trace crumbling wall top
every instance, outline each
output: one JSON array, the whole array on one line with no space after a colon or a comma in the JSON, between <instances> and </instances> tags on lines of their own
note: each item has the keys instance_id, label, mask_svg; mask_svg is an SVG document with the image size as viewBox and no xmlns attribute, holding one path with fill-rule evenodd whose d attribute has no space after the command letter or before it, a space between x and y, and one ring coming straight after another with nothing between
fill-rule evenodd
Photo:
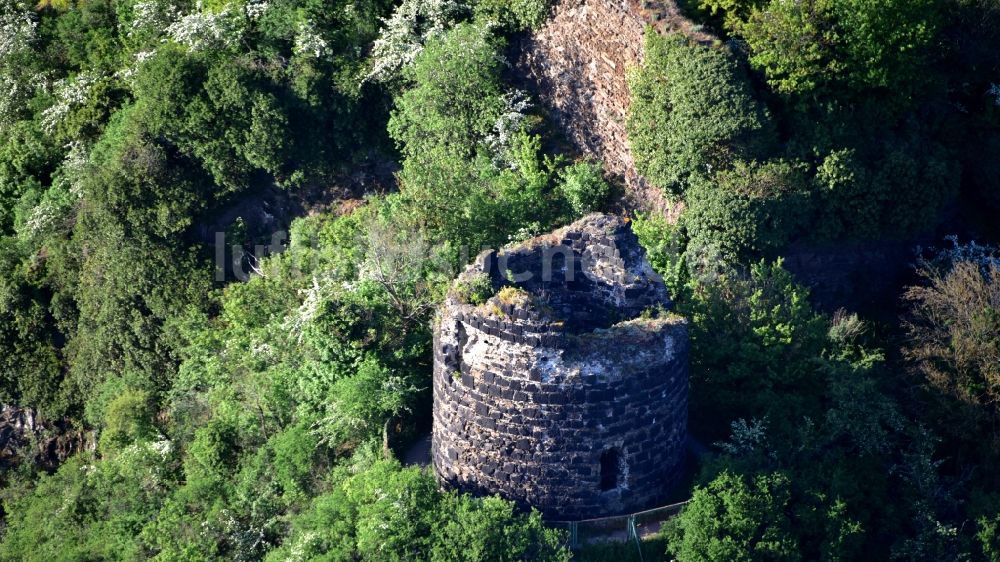
<instances>
[{"instance_id":1,"label":"crumbling wall top","mask_svg":"<svg viewBox=\"0 0 1000 562\"><path fill-rule=\"evenodd\" d=\"M453 307L463 307L466 314L485 317L508 315L530 323L546 324L563 332L576 333L608 328L620 322L633 319L644 314L651 317L668 310L671 303L662 280L650 266L636 237L623 219L612 215L591 214L561 229L503 249L484 252L456 279L447 304ZM469 290L477 286L487 290L477 299Z\"/></svg>"}]
</instances>

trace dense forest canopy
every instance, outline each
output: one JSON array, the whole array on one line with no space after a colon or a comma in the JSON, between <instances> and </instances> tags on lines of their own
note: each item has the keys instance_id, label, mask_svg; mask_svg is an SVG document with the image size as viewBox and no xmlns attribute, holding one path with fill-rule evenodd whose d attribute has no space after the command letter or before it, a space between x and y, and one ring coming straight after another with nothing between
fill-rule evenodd
<instances>
[{"instance_id":1,"label":"dense forest canopy","mask_svg":"<svg viewBox=\"0 0 1000 562\"><path fill-rule=\"evenodd\" d=\"M92 436L95 442L54 461L35 435L0 460L0 560L507 560L628 559L636 545L569 550L564 533L498 497L477 498L439 489L428 469L402 466L397 457L430 423L431 322L455 272L482 248L527 239L595 211L626 213L691 330L691 430L709 449L696 468L687 505L654 542L657 557L680 560L1000 560L1000 486L993 475L1000 453L1000 127L1000 5L994 0L697 0L682 6L716 42L648 31L643 65L630 70L629 143L640 173L683 210L678 221L620 206L619 189L597 161L572 152L538 101L512 78L510 54L519 37L542 25L552 7L544 0L41 0L0 0L0 404L35 411L47 431ZM936 245L913 254L914 278L886 306L890 319L820 310L782 261L791 246L875 243L886 240L930 240ZM263 223L242 211L271 196L297 201L305 211ZM389 187L349 179L386 165L396 173ZM287 224L280 251L260 251ZM316 194L334 193L346 203L326 206ZM224 230L222 248L203 233Z\"/></svg>"}]
</instances>

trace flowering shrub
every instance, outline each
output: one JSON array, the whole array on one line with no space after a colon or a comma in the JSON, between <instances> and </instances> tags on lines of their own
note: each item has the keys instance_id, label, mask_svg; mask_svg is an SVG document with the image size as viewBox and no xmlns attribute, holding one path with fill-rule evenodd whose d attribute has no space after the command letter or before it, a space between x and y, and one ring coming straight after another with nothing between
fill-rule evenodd
<instances>
[{"instance_id":1,"label":"flowering shrub","mask_svg":"<svg viewBox=\"0 0 1000 562\"><path fill-rule=\"evenodd\" d=\"M130 86L134 86L133 80L138 72L141 65L156 55L156 50L149 50L147 51L141 51L136 53L132 64L124 67L117 71L114 76Z\"/></svg>"},{"instance_id":2,"label":"flowering shrub","mask_svg":"<svg viewBox=\"0 0 1000 562\"><path fill-rule=\"evenodd\" d=\"M315 24L309 20L299 22L297 32L295 36L293 51L296 55L302 55L317 58L321 58L328 51L328 47L327 43L320 34Z\"/></svg>"},{"instance_id":3,"label":"flowering shrub","mask_svg":"<svg viewBox=\"0 0 1000 562\"><path fill-rule=\"evenodd\" d=\"M440 36L470 11L466 4L452 0L404 0L388 19L383 19L383 26L378 39L374 42L372 54L372 68L365 81L388 82L398 77L403 68L410 65L422 50L424 44L428 39Z\"/></svg>"},{"instance_id":4,"label":"flowering shrub","mask_svg":"<svg viewBox=\"0 0 1000 562\"><path fill-rule=\"evenodd\" d=\"M10 76L6 73L0 72L0 131L3 131L15 122L19 113L23 107L24 102L29 98L34 89L26 86L19 80Z\"/></svg>"},{"instance_id":5,"label":"flowering shrub","mask_svg":"<svg viewBox=\"0 0 1000 562\"><path fill-rule=\"evenodd\" d=\"M177 7L170 3L159 0L146 0L135 3L132 8L132 20L126 31L126 36L131 39L160 36L166 29L180 18L181 14Z\"/></svg>"},{"instance_id":6,"label":"flowering shrub","mask_svg":"<svg viewBox=\"0 0 1000 562\"><path fill-rule=\"evenodd\" d=\"M270 6L269 2L266 0L250 0L245 4L244 8L247 18L253 21L260 19L268 10Z\"/></svg>"},{"instance_id":7,"label":"flowering shrub","mask_svg":"<svg viewBox=\"0 0 1000 562\"><path fill-rule=\"evenodd\" d=\"M512 90L502 95L503 108L494 125L493 130L486 136L485 141L493 156L494 164L499 168L516 169L516 160L512 153L515 136L520 133L527 132L527 111L533 106L526 92L519 90Z\"/></svg>"},{"instance_id":8,"label":"flowering shrub","mask_svg":"<svg viewBox=\"0 0 1000 562\"><path fill-rule=\"evenodd\" d=\"M994 103L1000 107L1000 85L993 83L991 83L990 87L987 93L994 98Z\"/></svg>"},{"instance_id":9,"label":"flowering shrub","mask_svg":"<svg viewBox=\"0 0 1000 562\"><path fill-rule=\"evenodd\" d=\"M57 80L53 85L56 102L51 106L43 111L41 121L42 129L48 134L54 134L56 128L68 114L73 107L84 104L92 90L102 77L99 73L92 71L84 71L73 77Z\"/></svg>"},{"instance_id":10,"label":"flowering shrub","mask_svg":"<svg viewBox=\"0 0 1000 562\"><path fill-rule=\"evenodd\" d=\"M37 22L33 13L26 4L13 0L3 0L0 4L0 67L5 66L8 58L12 55L27 49L35 38Z\"/></svg>"},{"instance_id":11,"label":"flowering shrub","mask_svg":"<svg viewBox=\"0 0 1000 562\"><path fill-rule=\"evenodd\" d=\"M954 235L945 236L946 241L950 243L951 247L934 250L932 254L920 256L918 266L922 269L931 269L943 272L947 272L954 268L957 264L965 262L977 265L984 274L992 267L1000 267L1000 254L994 246L978 244L975 240L964 244L959 242L958 236ZM924 254L923 249L918 247L917 254Z\"/></svg>"},{"instance_id":12,"label":"flowering shrub","mask_svg":"<svg viewBox=\"0 0 1000 562\"><path fill-rule=\"evenodd\" d=\"M242 34L243 28L243 14L228 6L217 12L205 11L199 1L196 11L182 17L168 26L166 30L168 36L174 41L189 48L192 52L211 48L230 47L236 44Z\"/></svg>"},{"instance_id":13,"label":"flowering shrub","mask_svg":"<svg viewBox=\"0 0 1000 562\"><path fill-rule=\"evenodd\" d=\"M35 40L37 23L34 13L26 5L14 0L0 0L0 131L3 131L16 120L18 114L35 90L36 81L17 76L18 63L15 59L21 54L29 50L31 43Z\"/></svg>"}]
</instances>

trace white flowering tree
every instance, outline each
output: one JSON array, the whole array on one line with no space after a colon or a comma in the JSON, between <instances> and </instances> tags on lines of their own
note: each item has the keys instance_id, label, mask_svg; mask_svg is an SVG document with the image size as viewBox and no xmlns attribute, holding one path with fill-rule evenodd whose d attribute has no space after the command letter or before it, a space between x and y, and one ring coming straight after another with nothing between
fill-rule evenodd
<instances>
[{"instance_id":1,"label":"white flowering tree","mask_svg":"<svg viewBox=\"0 0 1000 562\"><path fill-rule=\"evenodd\" d=\"M18 69L18 58L30 50L36 38L37 18L27 5L17 0L0 0L0 134L12 124L22 112L26 102L34 92L37 81L28 79Z\"/></svg>"},{"instance_id":2,"label":"white flowering tree","mask_svg":"<svg viewBox=\"0 0 1000 562\"><path fill-rule=\"evenodd\" d=\"M15 55L29 48L36 37L37 20L35 16L26 3L15 0L3 0L0 4L0 66L4 66Z\"/></svg>"},{"instance_id":3,"label":"white flowering tree","mask_svg":"<svg viewBox=\"0 0 1000 562\"><path fill-rule=\"evenodd\" d=\"M159 40L167 29L181 17L181 12L178 7L168 0L142 0L132 5L131 17L122 19L119 23L121 33L129 40L135 43L136 48L142 47L143 42Z\"/></svg>"},{"instance_id":4,"label":"white flowering tree","mask_svg":"<svg viewBox=\"0 0 1000 562\"><path fill-rule=\"evenodd\" d=\"M470 13L470 8L467 4L451 0L404 0L396 9L390 18L384 19L379 38L374 42L371 59L372 67L364 80L378 82L390 82L399 77L401 70L412 63L428 39L440 36L458 21Z\"/></svg>"},{"instance_id":5,"label":"white flowering tree","mask_svg":"<svg viewBox=\"0 0 1000 562\"><path fill-rule=\"evenodd\" d=\"M533 106L527 93L521 90L511 90L502 95L503 108L495 123L492 131L486 136L485 141L493 156L494 164L499 168L505 168L516 169L518 163L513 152L515 145L515 138L518 134L526 132L528 128L528 112Z\"/></svg>"},{"instance_id":6,"label":"white flowering tree","mask_svg":"<svg viewBox=\"0 0 1000 562\"><path fill-rule=\"evenodd\" d=\"M38 201L16 226L17 235L23 241L34 242L56 233L67 233L72 227L76 219L75 207L83 196L81 181L85 174L88 160L88 149L81 141L75 141L67 145L68 153L53 178L52 185L42 193Z\"/></svg>"},{"instance_id":7,"label":"white flowering tree","mask_svg":"<svg viewBox=\"0 0 1000 562\"><path fill-rule=\"evenodd\" d=\"M100 73L93 71L84 71L72 77L57 80L52 86L56 102L42 112L41 122L42 128L47 134L54 134L59 124L65 119L72 109L86 103L87 99L102 77Z\"/></svg>"},{"instance_id":8,"label":"white flowering tree","mask_svg":"<svg viewBox=\"0 0 1000 562\"><path fill-rule=\"evenodd\" d=\"M297 31L294 40L294 44L293 51L295 55L316 58L321 58L328 52L329 48L327 43L320 33L316 24L312 20L306 19L298 22Z\"/></svg>"},{"instance_id":9,"label":"white flowering tree","mask_svg":"<svg viewBox=\"0 0 1000 562\"><path fill-rule=\"evenodd\" d=\"M229 48L235 45L240 39L245 31L246 21L244 12L230 4L215 12L206 10L200 1L194 11L181 17L166 27L166 35L172 40L186 47L191 51L201 51L209 49Z\"/></svg>"}]
</instances>

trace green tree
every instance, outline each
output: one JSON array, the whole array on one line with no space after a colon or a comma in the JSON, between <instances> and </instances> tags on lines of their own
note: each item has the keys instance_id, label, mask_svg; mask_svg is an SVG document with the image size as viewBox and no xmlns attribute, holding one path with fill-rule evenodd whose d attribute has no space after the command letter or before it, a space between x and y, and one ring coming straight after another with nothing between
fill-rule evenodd
<instances>
[{"instance_id":1,"label":"green tree","mask_svg":"<svg viewBox=\"0 0 1000 562\"><path fill-rule=\"evenodd\" d=\"M112 459L95 460L77 456L66 462L54 474L41 476L36 485L28 494L5 503L7 528L0 548L0 561L70 561L91 559L114 560L134 560L144 556L144 551L137 539L143 526L156 516L170 489L177 485L176 457L168 441L136 443L123 450Z\"/></svg>"},{"instance_id":2,"label":"green tree","mask_svg":"<svg viewBox=\"0 0 1000 562\"><path fill-rule=\"evenodd\" d=\"M0 361L0 399L5 403L18 404L38 409L44 416L61 414L65 404L58 395L62 377L62 364L55 342L56 332L49 317L44 293L33 281L17 243L11 237L0 237L0 322L0 346L4 351Z\"/></svg>"},{"instance_id":3,"label":"green tree","mask_svg":"<svg viewBox=\"0 0 1000 562\"><path fill-rule=\"evenodd\" d=\"M444 495L437 510L442 521L434 527L433 545L430 560L444 562L458 560L508 562L522 560L569 561L570 554L564 543L561 533L545 526L539 513L534 511L526 516L518 513L514 505L498 497L472 498L451 493Z\"/></svg>"},{"instance_id":4,"label":"green tree","mask_svg":"<svg viewBox=\"0 0 1000 562\"><path fill-rule=\"evenodd\" d=\"M746 477L724 472L704 487L697 487L690 502L678 517L672 519L666 531L668 538L668 552L680 562L800 560L793 523L786 513L790 498L788 476L778 473Z\"/></svg>"},{"instance_id":5,"label":"green tree","mask_svg":"<svg viewBox=\"0 0 1000 562\"><path fill-rule=\"evenodd\" d=\"M725 257L737 264L746 258L760 255L773 256L796 237L804 235L812 211L808 180L801 166L781 160L761 163L734 162L731 168L720 170L708 178L700 177L692 178L686 197L687 208L681 219L693 246L714 245Z\"/></svg>"},{"instance_id":6,"label":"green tree","mask_svg":"<svg viewBox=\"0 0 1000 562\"><path fill-rule=\"evenodd\" d=\"M109 454L137 441L148 441L155 437L157 432L153 424L154 408L150 393L140 390L124 389L109 403L106 409L100 445L103 454Z\"/></svg>"},{"instance_id":7,"label":"green tree","mask_svg":"<svg viewBox=\"0 0 1000 562\"><path fill-rule=\"evenodd\" d=\"M640 173L658 187L677 195L683 193L694 175L710 175L713 170L727 167L733 160L755 156L768 146L771 135L769 117L762 106L755 100L748 80L735 58L724 49L695 44L680 36L664 36L650 30L646 36L645 59L643 65L629 77L631 100L627 124L630 147Z\"/></svg>"},{"instance_id":8,"label":"green tree","mask_svg":"<svg viewBox=\"0 0 1000 562\"><path fill-rule=\"evenodd\" d=\"M775 0L753 9L745 21L735 26L735 31L745 38L751 49L750 63L764 72L769 82L778 92L799 94L834 93L843 88L856 93L874 89L890 93L905 102L926 78L925 70L935 35L940 25L940 3L935 0L887 0L876 2L857 0L813 0L806 2L787 2Z\"/></svg>"},{"instance_id":9,"label":"green tree","mask_svg":"<svg viewBox=\"0 0 1000 562\"><path fill-rule=\"evenodd\" d=\"M762 261L752 265L747 275L727 268L710 274L696 270L690 283L691 299L682 303L677 310L691 319L691 361L692 417L710 432L719 430L718 425L740 417L749 418L771 415L777 424L780 419L794 425L805 415L818 413L825 380L815 363L828 345L826 319L812 310L808 300L808 290L795 283L790 273L782 268L780 260L772 263Z\"/></svg>"},{"instance_id":10,"label":"green tree","mask_svg":"<svg viewBox=\"0 0 1000 562\"><path fill-rule=\"evenodd\" d=\"M598 163L585 161L575 163L563 169L560 173L560 181L559 188L572 210L573 215L580 216L601 209L610 194L611 188L604 179L602 167Z\"/></svg>"},{"instance_id":11,"label":"green tree","mask_svg":"<svg viewBox=\"0 0 1000 562\"><path fill-rule=\"evenodd\" d=\"M333 489L314 500L310 508L293 518L291 535L284 545L269 554L268 560L283 560L293 551L304 560L410 560L414 559L447 560L507 561L521 560L566 561L570 558L560 533L544 527L538 514L519 514L513 505L498 498L472 498L439 491L432 475L425 470L401 467L394 461L371 459L372 453L361 450L350 464L336 469Z\"/></svg>"}]
</instances>

